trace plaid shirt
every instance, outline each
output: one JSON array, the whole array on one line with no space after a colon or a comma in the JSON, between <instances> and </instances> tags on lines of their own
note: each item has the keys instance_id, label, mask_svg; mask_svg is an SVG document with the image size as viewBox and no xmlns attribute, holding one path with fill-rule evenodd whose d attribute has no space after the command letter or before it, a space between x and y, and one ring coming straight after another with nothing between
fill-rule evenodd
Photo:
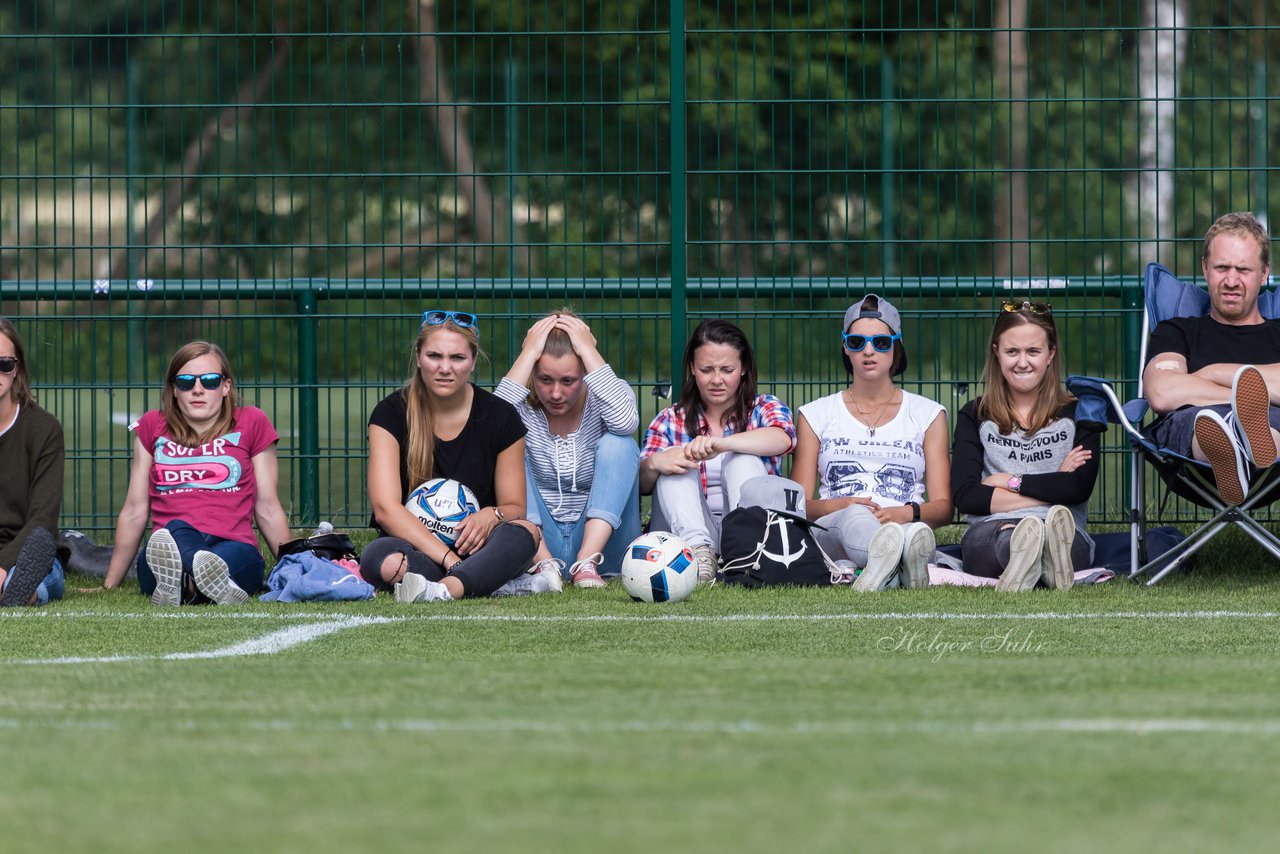
<instances>
[{"instance_id":1,"label":"plaid shirt","mask_svg":"<svg viewBox=\"0 0 1280 854\"><path fill-rule=\"evenodd\" d=\"M641 460L669 448L688 444L694 436L687 429L683 410L673 406L665 409L656 416L648 428L641 452ZM785 431L791 441L791 447L788 451L794 450L796 443L796 432L791 411L782 401L771 395L758 395L749 414L746 430L770 427L777 427ZM782 475L781 456L761 457L769 474ZM699 416L698 435L708 435L710 431L705 416ZM700 479L704 496L707 489L706 465L704 461L700 466ZM726 425L724 435L729 436L737 432L732 425Z\"/></svg>"}]
</instances>

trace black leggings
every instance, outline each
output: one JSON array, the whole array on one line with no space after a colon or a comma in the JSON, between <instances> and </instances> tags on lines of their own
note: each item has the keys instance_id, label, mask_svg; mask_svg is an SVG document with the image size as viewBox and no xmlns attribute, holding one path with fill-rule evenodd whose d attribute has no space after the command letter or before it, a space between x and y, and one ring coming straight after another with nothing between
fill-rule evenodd
<instances>
[{"instance_id":1,"label":"black leggings","mask_svg":"<svg viewBox=\"0 0 1280 854\"><path fill-rule=\"evenodd\" d=\"M473 597L487 596L529 568L537 551L537 544L532 534L521 525L507 522L495 527L481 549L457 563L450 572L400 537L379 537L364 548L360 561L363 575L377 574L387 557L396 553L404 555L408 562L407 570L438 582L448 575L458 579L464 587L464 596Z\"/></svg>"}]
</instances>

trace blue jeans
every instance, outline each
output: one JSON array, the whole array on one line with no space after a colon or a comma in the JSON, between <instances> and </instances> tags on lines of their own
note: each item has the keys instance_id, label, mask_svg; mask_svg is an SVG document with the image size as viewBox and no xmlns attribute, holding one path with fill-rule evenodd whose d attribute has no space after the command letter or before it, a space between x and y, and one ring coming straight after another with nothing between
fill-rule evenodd
<instances>
[{"instance_id":1,"label":"blue jeans","mask_svg":"<svg viewBox=\"0 0 1280 854\"><path fill-rule=\"evenodd\" d=\"M599 570L602 577L619 575L626 548L640 533L638 477L639 449L633 437L604 433L595 450L593 479L585 511L576 521L559 522L551 516L534 482L532 474L526 465L527 504L526 518L541 528L547 548L552 556L565 562L567 569L577 558L588 519L602 519L614 529L603 551L604 561Z\"/></svg>"},{"instance_id":2,"label":"blue jeans","mask_svg":"<svg viewBox=\"0 0 1280 854\"><path fill-rule=\"evenodd\" d=\"M184 573L184 579L190 577L193 559L196 552L201 550L213 552L227 563L231 579L242 589L252 595L262 589L265 573L265 562L259 549L255 546L238 541L224 539L203 533L184 521L174 520L165 526L172 536L180 552ZM155 591L156 579L146 560L145 547L138 555L136 566L138 581L142 594L149 596Z\"/></svg>"},{"instance_id":3,"label":"blue jeans","mask_svg":"<svg viewBox=\"0 0 1280 854\"><path fill-rule=\"evenodd\" d=\"M65 590L65 580L63 567L60 562L55 558L52 569L36 589L37 605L43 605L52 600L62 600ZM6 577L3 587L7 587L13 573L9 573Z\"/></svg>"}]
</instances>

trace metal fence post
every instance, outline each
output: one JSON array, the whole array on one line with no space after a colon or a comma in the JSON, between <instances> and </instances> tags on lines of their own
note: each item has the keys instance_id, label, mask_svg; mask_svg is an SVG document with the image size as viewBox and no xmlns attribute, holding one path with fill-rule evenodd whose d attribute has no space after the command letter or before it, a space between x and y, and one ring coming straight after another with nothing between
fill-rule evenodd
<instances>
[{"instance_id":1,"label":"metal fence post","mask_svg":"<svg viewBox=\"0 0 1280 854\"><path fill-rule=\"evenodd\" d=\"M672 376L675 388L679 389L678 365L685 346L687 305L687 200L685 56L686 41L684 0L671 0L670 47L671 173L671 342Z\"/></svg>"},{"instance_id":2,"label":"metal fence post","mask_svg":"<svg viewBox=\"0 0 1280 854\"><path fill-rule=\"evenodd\" d=\"M299 489L300 503L298 523L307 528L318 524L319 482L319 465L318 346L318 296L314 287L308 286L298 293L298 397L297 410L299 445Z\"/></svg>"},{"instance_id":3,"label":"metal fence post","mask_svg":"<svg viewBox=\"0 0 1280 854\"><path fill-rule=\"evenodd\" d=\"M881 155L882 231L883 276L888 277L896 275L895 212L895 165L897 104L895 98L896 85L894 61L889 58L882 58L881 66L882 151Z\"/></svg>"}]
</instances>

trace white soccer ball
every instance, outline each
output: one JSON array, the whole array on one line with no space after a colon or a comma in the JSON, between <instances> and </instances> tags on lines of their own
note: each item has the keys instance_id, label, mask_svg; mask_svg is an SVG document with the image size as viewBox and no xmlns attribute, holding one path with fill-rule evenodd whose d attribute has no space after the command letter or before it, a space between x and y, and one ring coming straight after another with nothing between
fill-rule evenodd
<instances>
[{"instance_id":1,"label":"white soccer ball","mask_svg":"<svg viewBox=\"0 0 1280 854\"><path fill-rule=\"evenodd\" d=\"M657 603L680 601L689 597L697 585L698 577L696 560L690 548L679 538L669 532L653 531L636 538L628 547L622 563L621 578L624 587L634 600Z\"/></svg>"},{"instance_id":2,"label":"white soccer ball","mask_svg":"<svg viewBox=\"0 0 1280 854\"><path fill-rule=\"evenodd\" d=\"M420 485L411 492L404 506L412 514L444 543L451 547L455 544L458 525L470 515L478 512L479 507L476 498L470 489L456 480L441 478L434 478Z\"/></svg>"}]
</instances>

